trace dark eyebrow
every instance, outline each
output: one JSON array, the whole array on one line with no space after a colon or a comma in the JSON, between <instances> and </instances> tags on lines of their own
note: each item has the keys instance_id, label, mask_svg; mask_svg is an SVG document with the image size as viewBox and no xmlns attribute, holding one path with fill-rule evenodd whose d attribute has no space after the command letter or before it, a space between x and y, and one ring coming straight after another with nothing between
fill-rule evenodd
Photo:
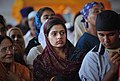
<instances>
[{"instance_id":1,"label":"dark eyebrow","mask_svg":"<svg viewBox=\"0 0 120 81\"><path fill-rule=\"evenodd\" d=\"M46 16L52 16L56 14L52 14L50 15L43 15Z\"/></svg>"},{"instance_id":2,"label":"dark eyebrow","mask_svg":"<svg viewBox=\"0 0 120 81\"><path fill-rule=\"evenodd\" d=\"M46 16L50 16L48 15L43 15Z\"/></svg>"}]
</instances>

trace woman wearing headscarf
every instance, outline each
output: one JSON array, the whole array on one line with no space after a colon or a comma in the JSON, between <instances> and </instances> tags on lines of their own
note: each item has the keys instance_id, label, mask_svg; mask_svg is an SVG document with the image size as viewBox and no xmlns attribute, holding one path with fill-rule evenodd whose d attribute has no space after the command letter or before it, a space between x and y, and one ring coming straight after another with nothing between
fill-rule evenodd
<instances>
[{"instance_id":1,"label":"woman wearing headscarf","mask_svg":"<svg viewBox=\"0 0 120 81\"><path fill-rule=\"evenodd\" d=\"M23 65L20 64L14 61L14 47L13 42L11 38L7 36L4 36L0 35L0 81L32 81L32 77L30 72L28 68Z\"/></svg>"},{"instance_id":2,"label":"woman wearing headscarf","mask_svg":"<svg viewBox=\"0 0 120 81\"><path fill-rule=\"evenodd\" d=\"M97 14L101 12L102 10L103 12L103 7L101 7L100 3L96 2L90 2L86 4L81 11L81 13L83 16L83 20L82 21L85 25L86 32L80 37L76 45L77 48L85 49L86 51L86 53L92 49L96 44L99 44L99 40L97 36L96 29L95 25L96 19Z\"/></svg>"},{"instance_id":3,"label":"woman wearing headscarf","mask_svg":"<svg viewBox=\"0 0 120 81\"><path fill-rule=\"evenodd\" d=\"M26 48L25 53L27 56L31 48L35 46L40 45L40 43L38 41L38 36L40 32L41 27L44 21L50 18L55 15L55 13L51 8L47 7L42 7L44 8L40 8L37 13L35 17L34 25L36 26L34 26L35 28L36 37L35 37L29 41L29 42Z\"/></svg>"},{"instance_id":4,"label":"woman wearing headscarf","mask_svg":"<svg viewBox=\"0 0 120 81\"><path fill-rule=\"evenodd\" d=\"M26 65L25 60L26 62L26 57L24 52L25 50L25 44L22 31L17 27L13 27L9 29L8 30L6 33L7 37L8 36L13 40L15 48L14 49L14 57L15 61L24 65Z\"/></svg>"},{"instance_id":5,"label":"woman wearing headscarf","mask_svg":"<svg viewBox=\"0 0 120 81\"><path fill-rule=\"evenodd\" d=\"M44 28L44 33L46 44L46 46L41 55L38 55L36 59L34 60L33 65L34 69L33 73L34 77L34 81L50 81L50 79L57 78L58 80L58 77L62 79L62 81L80 81L79 77L78 76L78 70L80 67L84 56L84 52L81 50L74 47L67 39L67 32L66 27L62 20L58 19L60 18L54 17L56 18L48 19L49 20L45 23Z\"/></svg>"}]
</instances>

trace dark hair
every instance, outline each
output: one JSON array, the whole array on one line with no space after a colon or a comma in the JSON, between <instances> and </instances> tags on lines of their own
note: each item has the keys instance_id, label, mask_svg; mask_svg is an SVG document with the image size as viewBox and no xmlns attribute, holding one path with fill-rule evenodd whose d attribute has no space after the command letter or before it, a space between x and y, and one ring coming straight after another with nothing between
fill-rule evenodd
<instances>
[{"instance_id":1,"label":"dark hair","mask_svg":"<svg viewBox=\"0 0 120 81\"><path fill-rule=\"evenodd\" d=\"M37 15L40 19L42 15L45 10L49 10L53 12L55 15L55 12L51 9L53 8L46 7L42 7L44 8L40 8L37 13L36 15Z\"/></svg>"},{"instance_id":2,"label":"dark hair","mask_svg":"<svg viewBox=\"0 0 120 81\"><path fill-rule=\"evenodd\" d=\"M1 14L0 17L0 22L5 28L6 26L6 24L5 19Z\"/></svg>"},{"instance_id":3,"label":"dark hair","mask_svg":"<svg viewBox=\"0 0 120 81\"><path fill-rule=\"evenodd\" d=\"M101 2L98 3L102 6L103 10L105 7L103 3Z\"/></svg>"},{"instance_id":4,"label":"dark hair","mask_svg":"<svg viewBox=\"0 0 120 81\"><path fill-rule=\"evenodd\" d=\"M45 10L49 10L53 12L55 15L55 13L51 8L47 7L42 7L44 8L40 8L37 13L35 17L34 24L34 25L36 32L36 38L37 38L40 32L40 29L43 23L41 21L41 17L43 13Z\"/></svg>"},{"instance_id":5,"label":"dark hair","mask_svg":"<svg viewBox=\"0 0 120 81\"><path fill-rule=\"evenodd\" d=\"M61 19L57 17L55 17L48 19L48 20L45 25L46 29L45 27L45 34L47 34L47 37L49 33L51 28L52 28L53 25L56 25L60 24L64 27L66 34L67 32L66 27L64 23Z\"/></svg>"},{"instance_id":6,"label":"dark hair","mask_svg":"<svg viewBox=\"0 0 120 81\"><path fill-rule=\"evenodd\" d=\"M4 39L6 39L10 40L11 43L13 43L12 39L10 37L6 36L0 35L0 45L1 43Z\"/></svg>"},{"instance_id":7,"label":"dark hair","mask_svg":"<svg viewBox=\"0 0 120 81\"><path fill-rule=\"evenodd\" d=\"M66 21L64 17L60 14L56 14L54 15L58 17L65 23L66 23Z\"/></svg>"}]
</instances>

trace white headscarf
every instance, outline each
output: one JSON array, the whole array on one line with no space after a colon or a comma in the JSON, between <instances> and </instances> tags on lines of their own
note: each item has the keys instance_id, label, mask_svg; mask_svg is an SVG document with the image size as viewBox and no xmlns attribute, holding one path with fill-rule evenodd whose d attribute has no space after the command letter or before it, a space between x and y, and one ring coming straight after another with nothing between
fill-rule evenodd
<instances>
[{"instance_id":1,"label":"white headscarf","mask_svg":"<svg viewBox=\"0 0 120 81\"><path fill-rule=\"evenodd\" d=\"M45 23L49 20L47 19L42 25L40 29L40 32L38 36L38 40L41 45L42 45L43 49L46 47L46 43L44 33L44 27Z\"/></svg>"}]
</instances>

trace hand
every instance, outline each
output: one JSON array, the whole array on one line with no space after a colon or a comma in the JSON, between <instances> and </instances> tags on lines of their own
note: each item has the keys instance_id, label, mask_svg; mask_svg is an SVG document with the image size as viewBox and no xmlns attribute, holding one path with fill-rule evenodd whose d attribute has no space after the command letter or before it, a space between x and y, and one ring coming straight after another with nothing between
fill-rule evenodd
<instances>
[{"instance_id":1,"label":"hand","mask_svg":"<svg viewBox=\"0 0 120 81\"><path fill-rule=\"evenodd\" d=\"M120 64L120 53L116 52L109 52L108 57L109 57L109 61L111 65L111 70L116 73L118 72L118 68Z\"/></svg>"}]
</instances>

